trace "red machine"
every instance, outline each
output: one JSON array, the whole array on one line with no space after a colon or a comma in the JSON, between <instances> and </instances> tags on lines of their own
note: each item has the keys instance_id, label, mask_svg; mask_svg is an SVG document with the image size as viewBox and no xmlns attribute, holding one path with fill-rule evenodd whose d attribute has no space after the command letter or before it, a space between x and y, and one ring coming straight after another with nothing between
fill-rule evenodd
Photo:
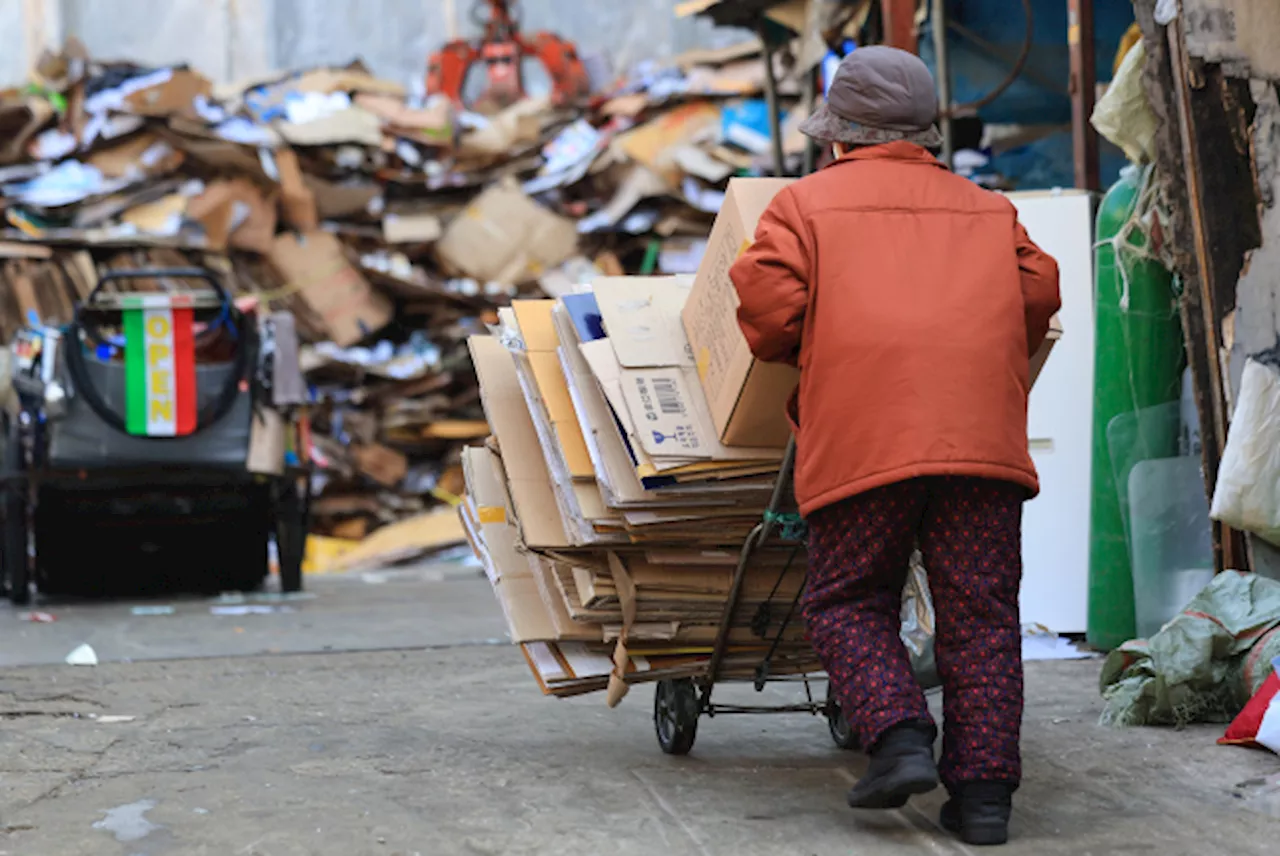
<instances>
[{"instance_id":1,"label":"red machine","mask_svg":"<svg viewBox=\"0 0 1280 856\"><path fill-rule=\"evenodd\" d=\"M557 105L590 95L589 76L573 44L552 33L542 32L526 37L520 30L518 0L477 0L472 10L472 21L483 27L484 35L476 42L460 40L449 43L430 59L427 82L428 92L444 94L465 108L506 107L526 96L549 95Z\"/></svg>"}]
</instances>

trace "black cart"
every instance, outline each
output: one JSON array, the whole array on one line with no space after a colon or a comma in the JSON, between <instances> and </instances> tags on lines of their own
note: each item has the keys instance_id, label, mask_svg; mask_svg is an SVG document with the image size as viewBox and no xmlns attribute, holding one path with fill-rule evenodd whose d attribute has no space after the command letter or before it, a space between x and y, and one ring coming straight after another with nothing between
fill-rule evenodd
<instances>
[{"instance_id":1,"label":"black cart","mask_svg":"<svg viewBox=\"0 0 1280 856\"><path fill-rule=\"evenodd\" d=\"M795 507L792 485L795 452L794 438L788 445L767 512L743 544L711 657L701 675L657 681L653 716L659 747L669 755L686 755L693 749L700 718L739 714L801 713L824 716L834 745L846 751L861 748L828 682L825 693L815 695L814 684L827 680L823 674L774 674L773 659L785 634L798 618L796 612L802 592L781 603L772 598L761 606L752 620L752 630L768 646L750 681L758 693L771 683L800 683L805 689L805 702L774 706L720 704L713 701L714 686L726 682L721 670L729 649L730 632L738 618L741 592L747 572L759 551L773 540L793 544L793 559L804 536ZM940 684L930 644L922 656L911 655L916 678L926 690L936 690Z\"/></svg>"},{"instance_id":2,"label":"black cart","mask_svg":"<svg viewBox=\"0 0 1280 856\"><path fill-rule=\"evenodd\" d=\"M0 568L9 599L16 604L28 603L34 587L43 594L75 596L140 596L180 592L211 593L260 589L269 575L271 544L276 545L282 590L300 591L310 502L310 480L304 460L254 472L249 465L252 445L279 443L281 462L288 419L272 403L270 353L264 357L263 338L272 336L255 315L240 312L214 272L200 268L123 270L106 274L77 309L74 322L58 330L25 330L15 349L12 381L21 407L4 415L0 463L3 490ZM181 436L143 436L129 431L126 409L128 369L119 343L105 332L122 329L126 312L190 310L170 317L190 319L196 348L204 355L195 367L195 425ZM120 283L143 279L165 290L123 293Z\"/></svg>"},{"instance_id":3,"label":"black cart","mask_svg":"<svg viewBox=\"0 0 1280 856\"><path fill-rule=\"evenodd\" d=\"M806 701L788 705L742 705L720 704L713 701L713 690L718 682L724 682L721 668L729 648L730 632L738 615L741 593L746 574L759 550L780 535L794 544L793 559L800 549L796 535L780 531L788 517L783 510L794 506L791 485L796 446L793 440L788 446L767 512L743 544L711 657L702 676L659 680L656 685L653 717L657 739L663 752L672 755L686 755L693 749L700 718L742 714L799 713L822 716L826 719L831 737L837 747L847 750L859 749L858 742L829 686L824 696L815 696L813 684L825 680L822 674L778 675L772 674L772 661L783 637L796 620L799 593L788 602L766 601L752 619L753 629L769 648L757 666L752 682L756 691L761 692L770 683L800 683L804 686Z\"/></svg>"}]
</instances>

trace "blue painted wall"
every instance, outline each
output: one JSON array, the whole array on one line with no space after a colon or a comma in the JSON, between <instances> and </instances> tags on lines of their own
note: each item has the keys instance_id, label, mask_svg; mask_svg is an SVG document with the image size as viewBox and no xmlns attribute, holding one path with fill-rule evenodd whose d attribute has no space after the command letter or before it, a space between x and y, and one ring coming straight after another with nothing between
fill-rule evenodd
<instances>
[{"instance_id":1,"label":"blue painted wall","mask_svg":"<svg viewBox=\"0 0 1280 856\"><path fill-rule=\"evenodd\" d=\"M1035 77L1024 74L1001 97L978 113L985 122L1033 125L1071 124L1071 104L1068 92L1070 61L1067 40L1067 0L1031 0L1035 19L1032 53L1028 65ZM950 19L970 29L1008 55L1008 59L994 57L952 30L948 39L953 97L957 104L974 101L991 91L1006 77L1023 44L1025 18L1020 0L947 0ZM1071 138L1065 131L996 158L992 167L1018 182L1020 190L1072 185L1073 181ZM1120 39L1135 19L1130 0L1094 0L1098 81L1109 81ZM1102 171L1104 186L1114 181L1125 161L1119 150L1104 143ZM930 21L921 32L920 53L931 68L935 68Z\"/></svg>"}]
</instances>

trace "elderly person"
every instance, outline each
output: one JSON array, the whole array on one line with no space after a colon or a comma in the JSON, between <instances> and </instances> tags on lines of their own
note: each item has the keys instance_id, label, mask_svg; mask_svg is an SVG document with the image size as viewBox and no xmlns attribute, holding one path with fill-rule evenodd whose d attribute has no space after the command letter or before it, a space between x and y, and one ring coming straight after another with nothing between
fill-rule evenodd
<instances>
[{"instance_id":1,"label":"elderly person","mask_svg":"<svg viewBox=\"0 0 1280 856\"><path fill-rule=\"evenodd\" d=\"M1005 843L1013 792L1021 777L1019 742L1023 695L1018 598L1022 506L1040 489L1026 439L1029 365L1060 305L1057 263L1031 242L1010 201L952 174L927 150L940 146L934 83L925 65L910 53L886 47L857 48L839 67L825 105L802 126L807 135L835 147L836 162L781 191L761 219L755 240L730 273L741 300L739 322L757 358L799 366L800 384L789 410L797 440L796 495L810 526L810 577L803 605L809 632L851 725L870 754L869 770L848 794L854 808L892 809L944 783L950 794L941 823L973 845ZM939 765L934 762L936 727L898 634L901 594L915 544L923 551L937 614L936 659L944 687L945 733Z\"/></svg>"}]
</instances>

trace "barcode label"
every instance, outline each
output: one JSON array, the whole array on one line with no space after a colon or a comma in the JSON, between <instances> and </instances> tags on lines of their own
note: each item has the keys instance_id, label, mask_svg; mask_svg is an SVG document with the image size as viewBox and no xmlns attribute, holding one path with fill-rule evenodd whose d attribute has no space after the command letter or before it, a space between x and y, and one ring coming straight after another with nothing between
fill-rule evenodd
<instances>
[{"instance_id":1,"label":"barcode label","mask_svg":"<svg viewBox=\"0 0 1280 856\"><path fill-rule=\"evenodd\" d=\"M653 383L654 390L662 413L666 415L684 415L686 411L675 380L670 378L656 378Z\"/></svg>"},{"instance_id":2,"label":"barcode label","mask_svg":"<svg viewBox=\"0 0 1280 856\"><path fill-rule=\"evenodd\" d=\"M689 398L688 381L684 380L680 370L667 368L644 371L626 371L624 389L628 408L634 420L637 437L649 455L701 454L705 444L700 438L699 417ZM691 383L698 383L695 376Z\"/></svg>"}]
</instances>

